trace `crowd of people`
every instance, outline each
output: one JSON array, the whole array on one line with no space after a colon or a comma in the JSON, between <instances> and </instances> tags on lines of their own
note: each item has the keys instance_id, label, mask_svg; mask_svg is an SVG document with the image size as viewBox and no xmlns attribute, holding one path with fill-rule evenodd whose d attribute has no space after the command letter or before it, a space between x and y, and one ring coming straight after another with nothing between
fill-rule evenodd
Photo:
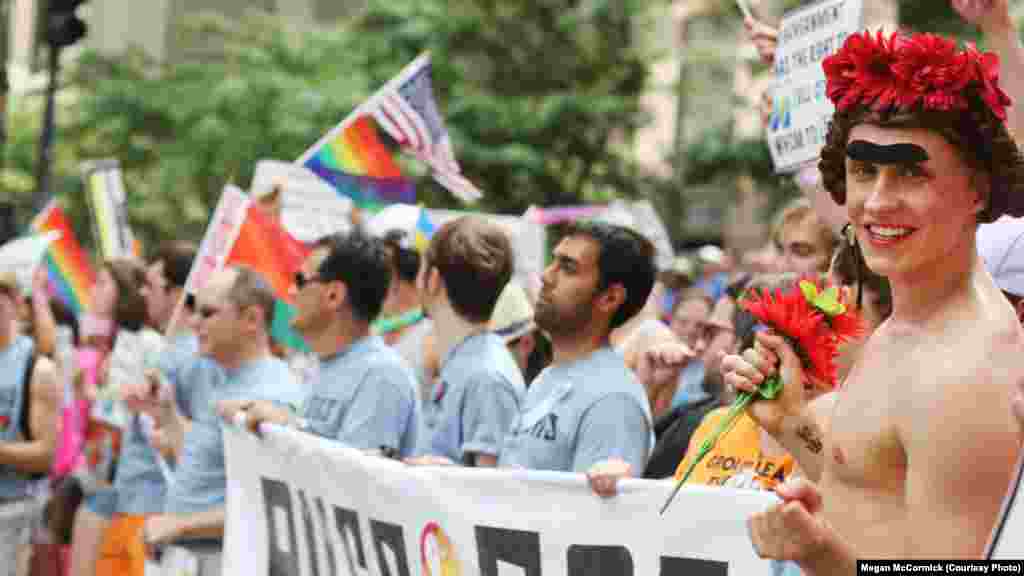
<instances>
[{"instance_id":1,"label":"crowd of people","mask_svg":"<svg viewBox=\"0 0 1024 576\"><path fill-rule=\"evenodd\" d=\"M1024 307L1024 160L1013 138L1024 118L1007 97L1024 98L1024 58L1005 1L953 0L957 11L980 26L1002 61L931 35L856 35L824 63L829 95L837 109L814 178L802 179L806 192L774 217L769 246L745 257L709 245L659 271L653 244L641 231L597 220L561 225L537 294L513 280L516 248L504 229L482 216L462 216L437 229L422 252L415 248L416 230L382 216L317 241L293 279L291 328L304 337L308 354L282 348L271 337L277 297L267 279L244 265L217 270L193 295L184 290L198 247L185 240L164 241L146 258L102 262L88 313L77 318L47 296L45 271L26 288L12 271L0 270L0 560L3 574L24 574L49 562L74 575L142 574L174 547L190 551L202 575L219 573L225 522L224 426L241 422L256 435L273 425L294 429L413 466L525 468L584 474L595 497L614 498L620 478L672 479L694 484L774 491L782 501L747 520L752 544L777 573L852 574L858 558L976 558L982 554L1011 480L1024 426L1024 370L1020 365ZM862 322L863 335L841 346L835 382L814 382L790 341L764 327L742 304L750 290L792 290L798 278L828 279ZM136 382L121 383L120 399L129 415L123 428L85 419L115 373L113 350L130 333L157 339L159 352ZM753 392L774 375L784 382L779 398L755 401L700 462L695 457L738 393ZM774 30L748 19L749 34L766 60L773 58ZM273 217L277 208L272 198L263 205Z\"/></svg>"}]
</instances>

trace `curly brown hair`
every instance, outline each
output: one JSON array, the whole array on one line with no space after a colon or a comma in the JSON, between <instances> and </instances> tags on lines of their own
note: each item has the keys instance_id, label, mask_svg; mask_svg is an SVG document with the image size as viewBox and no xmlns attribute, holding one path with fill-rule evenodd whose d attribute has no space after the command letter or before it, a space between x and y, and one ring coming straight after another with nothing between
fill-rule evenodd
<instances>
[{"instance_id":1,"label":"curly brown hair","mask_svg":"<svg viewBox=\"0 0 1024 576\"><path fill-rule=\"evenodd\" d=\"M858 124L869 124L887 128L926 129L940 134L957 149L966 163L974 170L986 173L990 178L990 191L986 209L978 215L978 223L992 222L1003 215L1024 216L1024 158L1006 127L977 95L971 94L968 99L969 109L961 111L940 111L917 108L911 111L893 109L877 111L864 106L856 106L842 112L837 111L830 123L825 145L818 166L822 176L822 184L840 206L846 201L845 155L850 131Z\"/></svg>"}]
</instances>

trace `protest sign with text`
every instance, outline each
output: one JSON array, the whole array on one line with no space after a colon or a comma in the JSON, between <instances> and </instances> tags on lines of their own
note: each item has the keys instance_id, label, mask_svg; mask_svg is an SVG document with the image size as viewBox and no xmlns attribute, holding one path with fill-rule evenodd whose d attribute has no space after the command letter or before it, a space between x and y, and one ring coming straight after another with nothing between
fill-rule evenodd
<instances>
[{"instance_id":1,"label":"protest sign with text","mask_svg":"<svg viewBox=\"0 0 1024 576\"><path fill-rule=\"evenodd\" d=\"M774 64L775 77L772 88L772 112L767 130L767 138L776 172L790 172L809 162L816 160L823 146L829 120L834 112L834 107L826 95L826 81L822 65L824 59L838 50L848 36L863 28L863 0L822 0L789 12L783 17L779 32Z\"/></svg>"},{"instance_id":2,"label":"protest sign with text","mask_svg":"<svg viewBox=\"0 0 1024 576\"><path fill-rule=\"evenodd\" d=\"M711 576L771 574L769 562L756 558L747 534L746 517L778 501L774 495L765 492L706 487L685 487L675 513L660 517L657 509L672 486L664 481L624 480L617 497L603 500L592 493L582 475L520 470L483 470L454 467L408 467L393 460L367 456L338 444L291 430L270 427L262 439L232 427L224 431L228 487L223 573L283 576L331 574L407 576L418 574L437 576L520 574L532 576L669 575Z\"/></svg>"}]
</instances>

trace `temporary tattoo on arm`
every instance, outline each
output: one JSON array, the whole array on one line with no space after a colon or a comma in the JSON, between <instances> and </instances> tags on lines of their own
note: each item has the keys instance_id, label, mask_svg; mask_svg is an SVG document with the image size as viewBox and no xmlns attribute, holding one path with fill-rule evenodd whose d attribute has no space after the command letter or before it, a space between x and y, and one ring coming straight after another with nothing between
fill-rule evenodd
<instances>
[{"instance_id":1,"label":"temporary tattoo on arm","mask_svg":"<svg viewBox=\"0 0 1024 576\"><path fill-rule=\"evenodd\" d=\"M797 429L796 433L797 437L804 441L806 448L811 452L815 454L821 453L823 446L822 440L819 434L809 425L803 425Z\"/></svg>"}]
</instances>

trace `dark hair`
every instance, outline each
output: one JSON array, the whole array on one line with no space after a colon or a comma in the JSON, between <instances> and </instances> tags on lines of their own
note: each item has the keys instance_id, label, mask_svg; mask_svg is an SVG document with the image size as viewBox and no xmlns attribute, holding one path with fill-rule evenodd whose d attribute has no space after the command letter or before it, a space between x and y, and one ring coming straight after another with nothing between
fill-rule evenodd
<instances>
[{"instance_id":1,"label":"dark hair","mask_svg":"<svg viewBox=\"0 0 1024 576\"><path fill-rule=\"evenodd\" d=\"M433 235L425 257L429 266L437 268L444 283L451 304L458 314L474 322L480 323L488 321L505 286L511 277L514 267L514 254L509 237L499 226L479 216L465 216L445 224Z\"/></svg>"},{"instance_id":2,"label":"dark hair","mask_svg":"<svg viewBox=\"0 0 1024 576\"><path fill-rule=\"evenodd\" d=\"M567 227L565 237L578 236L588 237L599 245L598 267L599 273L599 289L603 290L614 284L621 284L626 292L625 300L613 316L608 329L614 329L624 324L644 307L654 285L657 271L654 260L656 250L652 242L639 233L629 228L602 222L579 222L571 224Z\"/></svg>"},{"instance_id":3,"label":"dark hair","mask_svg":"<svg viewBox=\"0 0 1024 576\"><path fill-rule=\"evenodd\" d=\"M72 337L72 344L77 347L79 344L79 321L70 308L62 301L58 299L54 299L49 302L56 325L61 326L65 326L69 327Z\"/></svg>"},{"instance_id":4,"label":"dark hair","mask_svg":"<svg viewBox=\"0 0 1024 576\"><path fill-rule=\"evenodd\" d=\"M823 186L838 204L843 205L846 199L845 153L850 131L858 124L868 124L889 128L920 128L937 132L959 151L962 158L971 168L987 173L991 180L989 197L985 210L978 214L978 222L983 223L992 222L1004 214L1024 217L1024 159L1006 127L976 95L968 94L969 109L961 111L916 110L912 112L898 111L875 111L860 105L835 114L832 118L819 164Z\"/></svg>"},{"instance_id":5,"label":"dark hair","mask_svg":"<svg viewBox=\"0 0 1024 576\"><path fill-rule=\"evenodd\" d=\"M400 230L392 230L383 237L384 246L388 249L391 265L403 282L414 283L419 271L421 258L418 251L404 247L408 234Z\"/></svg>"},{"instance_id":6,"label":"dark hair","mask_svg":"<svg viewBox=\"0 0 1024 576\"><path fill-rule=\"evenodd\" d=\"M340 281L346 285L349 301L353 312L358 318L372 322L379 314L390 284L391 274L388 258L384 243L360 232L355 231L344 235L337 234L321 238L316 244L316 248L328 248L328 254L319 266L318 275L325 281Z\"/></svg>"},{"instance_id":7,"label":"dark hair","mask_svg":"<svg viewBox=\"0 0 1024 576\"><path fill-rule=\"evenodd\" d=\"M184 287L198 250L196 244L186 241L177 240L173 241L166 241L158 245L149 260L154 263L163 261L163 274L169 283L169 287Z\"/></svg>"},{"instance_id":8,"label":"dark hair","mask_svg":"<svg viewBox=\"0 0 1024 576\"><path fill-rule=\"evenodd\" d=\"M269 333L273 323L276 297L272 287L262 275L252 269L245 266L234 266L237 274L226 298L232 302L240 309L255 306L261 308L264 314L265 326Z\"/></svg>"},{"instance_id":9,"label":"dark hair","mask_svg":"<svg viewBox=\"0 0 1024 576\"><path fill-rule=\"evenodd\" d=\"M117 288L117 297L114 310L114 323L119 328L134 331L140 330L145 324L148 317L146 304L140 290L145 281L145 270L139 262L133 259L125 258L118 258L104 262L104 266L111 274Z\"/></svg>"},{"instance_id":10,"label":"dark hair","mask_svg":"<svg viewBox=\"0 0 1024 576\"><path fill-rule=\"evenodd\" d=\"M527 387L539 373L551 363L553 356L553 352L551 343L541 330L535 329L527 334L532 334L534 342L534 346L527 359L527 363L523 375ZM518 342L525 335L516 339L509 343L510 346Z\"/></svg>"},{"instance_id":11,"label":"dark hair","mask_svg":"<svg viewBox=\"0 0 1024 576\"><path fill-rule=\"evenodd\" d=\"M836 282L848 286L856 286L858 291L854 298L859 308L862 303L863 295L862 291L864 287L877 296L879 311L883 319L890 317L892 310L892 297L890 284L886 278L875 273L869 269L858 247L844 239L836 251L831 267Z\"/></svg>"}]
</instances>

